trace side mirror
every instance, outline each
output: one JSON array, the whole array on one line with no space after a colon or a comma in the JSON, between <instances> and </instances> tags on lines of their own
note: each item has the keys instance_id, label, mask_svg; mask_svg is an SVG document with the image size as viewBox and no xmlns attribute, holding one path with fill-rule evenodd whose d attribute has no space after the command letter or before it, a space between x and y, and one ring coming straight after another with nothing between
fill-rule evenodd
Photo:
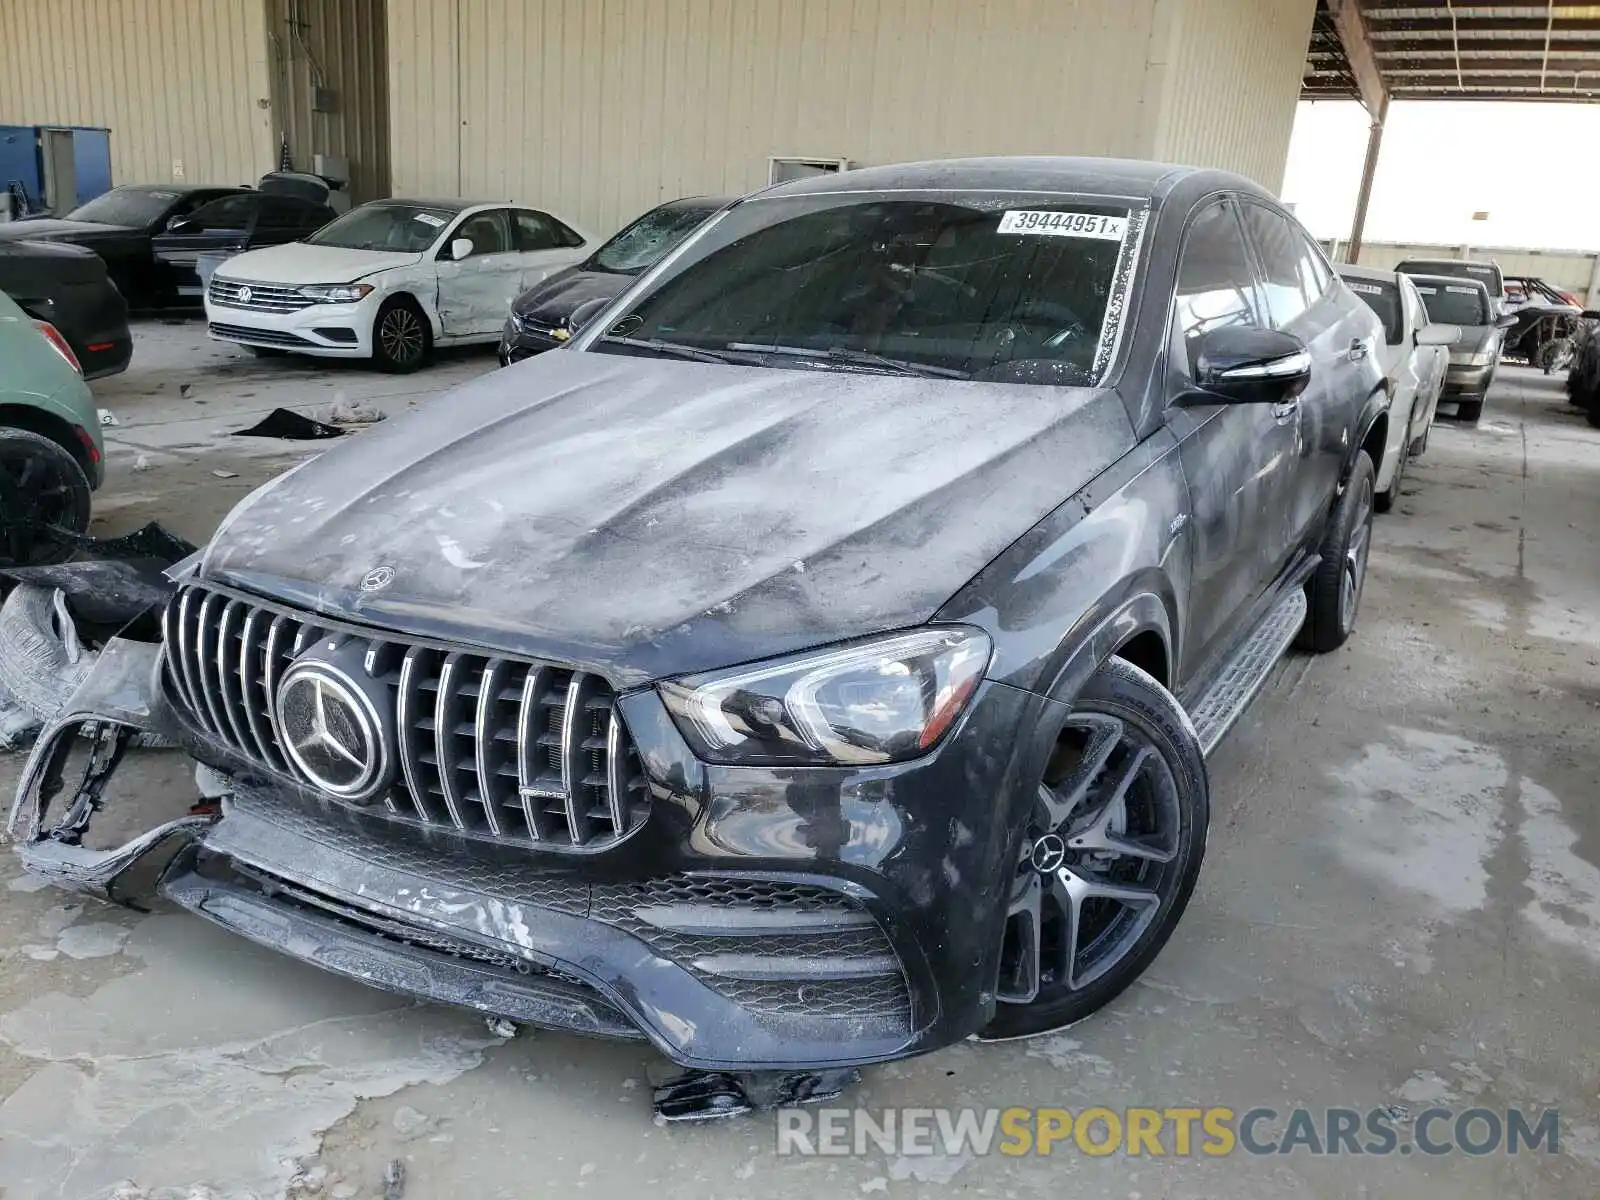
<instances>
[{"instance_id":1,"label":"side mirror","mask_svg":"<svg viewBox=\"0 0 1600 1200\"><path fill-rule=\"evenodd\" d=\"M458 261L468 258L473 252L474 244L470 238L458 237L450 242L450 255L452 259Z\"/></svg>"},{"instance_id":2,"label":"side mirror","mask_svg":"<svg viewBox=\"0 0 1600 1200\"><path fill-rule=\"evenodd\" d=\"M575 334L591 321L612 302L610 297L593 297L578 305L568 317L567 327L571 334Z\"/></svg>"},{"instance_id":3,"label":"side mirror","mask_svg":"<svg viewBox=\"0 0 1600 1200\"><path fill-rule=\"evenodd\" d=\"M1312 358L1304 342L1295 336L1280 331L1251 328L1230 327L1216 329L1200 336L1194 376L1202 391L1191 403L1278 403L1292 398L1304 390L1311 378Z\"/></svg>"},{"instance_id":4,"label":"side mirror","mask_svg":"<svg viewBox=\"0 0 1600 1200\"><path fill-rule=\"evenodd\" d=\"M1453 346L1463 337L1460 327L1452 324L1430 323L1417 331L1415 341L1418 346Z\"/></svg>"},{"instance_id":5,"label":"side mirror","mask_svg":"<svg viewBox=\"0 0 1600 1200\"><path fill-rule=\"evenodd\" d=\"M1515 327L1518 323L1518 319L1515 313L1505 313L1497 318L1494 323L1496 327L1503 330Z\"/></svg>"}]
</instances>

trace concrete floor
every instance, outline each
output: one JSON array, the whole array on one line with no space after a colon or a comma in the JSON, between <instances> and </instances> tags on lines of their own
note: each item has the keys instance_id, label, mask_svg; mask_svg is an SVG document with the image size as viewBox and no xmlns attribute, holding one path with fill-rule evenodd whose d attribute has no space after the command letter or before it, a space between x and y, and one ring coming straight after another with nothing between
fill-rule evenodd
<instances>
[{"instance_id":1,"label":"concrete floor","mask_svg":"<svg viewBox=\"0 0 1600 1200\"><path fill-rule=\"evenodd\" d=\"M1091 1158L1070 1151L1047 1158L776 1159L771 1115L688 1129L653 1125L647 1086L670 1071L649 1052L535 1031L501 1043L474 1016L407 1004L257 950L181 914L110 909L12 879L0 897L0 1189L4 1198L382 1196L385 1164L405 1163L407 1197L622 1197L1063 1196L1150 1200L1350 1198L1590 1200L1600 1192L1600 824L1593 766L1600 758L1600 434L1564 405L1557 382L1507 367L1479 428L1439 423L1395 513L1380 519L1359 631L1345 650L1326 658L1290 657L1212 764L1214 825L1200 888L1179 932L1140 985L1072 1032L1026 1043L961 1047L871 1072L851 1099L863 1105L1340 1107L1414 1114L1429 1106L1561 1109L1560 1153L1495 1156ZM244 447L223 435L256 409L371 397L393 413L493 364L474 353L408 379L254 359L202 342L196 327L146 326L130 374L95 386L118 417L100 514L108 532L157 516L199 539L244 490L308 451L305 444ZM169 800L178 768L149 753L127 773L135 806ZM16 760L0 760L0 789L16 778Z\"/></svg>"}]
</instances>

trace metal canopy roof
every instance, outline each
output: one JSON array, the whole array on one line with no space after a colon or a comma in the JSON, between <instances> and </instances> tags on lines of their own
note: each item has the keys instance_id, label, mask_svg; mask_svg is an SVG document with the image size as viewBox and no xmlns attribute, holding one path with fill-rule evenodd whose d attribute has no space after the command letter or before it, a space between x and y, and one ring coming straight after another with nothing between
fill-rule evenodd
<instances>
[{"instance_id":1,"label":"metal canopy roof","mask_svg":"<svg viewBox=\"0 0 1600 1200\"><path fill-rule=\"evenodd\" d=\"M1359 10L1378 75L1390 98L1397 100L1534 100L1600 103L1600 4L1570 0L1502 0L1498 3L1467 3L1462 0L1358 0L1319 0L1302 88L1302 99L1361 99L1356 74L1337 26L1335 10L1344 5Z\"/></svg>"}]
</instances>

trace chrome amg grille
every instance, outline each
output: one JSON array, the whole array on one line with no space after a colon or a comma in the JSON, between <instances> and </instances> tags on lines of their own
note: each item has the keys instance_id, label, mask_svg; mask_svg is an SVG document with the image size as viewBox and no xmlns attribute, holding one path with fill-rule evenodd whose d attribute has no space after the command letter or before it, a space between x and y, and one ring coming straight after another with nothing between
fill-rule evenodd
<instances>
[{"instance_id":1,"label":"chrome amg grille","mask_svg":"<svg viewBox=\"0 0 1600 1200\"><path fill-rule=\"evenodd\" d=\"M637 828L647 814L648 792L639 761L607 682L597 675L559 666L411 643L209 587L186 585L170 603L165 614L165 675L170 694L205 734L278 774L295 778L272 701L283 674L298 654L320 639L358 643L365 672L389 699L380 714L393 730L400 770L380 798L393 817L495 840L554 847L599 848Z\"/></svg>"},{"instance_id":2,"label":"chrome amg grille","mask_svg":"<svg viewBox=\"0 0 1600 1200\"><path fill-rule=\"evenodd\" d=\"M213 304L254 311L277 313L295 312L310 307L313 302L299 292L296 288L270 284L223 279L213 275L209 286L208 297Z\"/></svg>"}]
</instances>

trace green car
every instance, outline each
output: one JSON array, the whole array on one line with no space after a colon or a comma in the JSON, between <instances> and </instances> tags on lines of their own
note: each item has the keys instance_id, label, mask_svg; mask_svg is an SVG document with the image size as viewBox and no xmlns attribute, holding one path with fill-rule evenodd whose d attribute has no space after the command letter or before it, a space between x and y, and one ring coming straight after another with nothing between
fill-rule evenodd
<instances>
[{"instance_id":1,"label":"green car","mask_svg":"<svg viewBox=\"0 0 1600 1200\"><path fill-rule=\"evenodd\" d=\"M75 546L59 533L84 534L90 519L90 494L104 479L104 452L95 402L68 344L52 326L29 317L4 292L0 292L0 567L34 565L67 559Z\"/></svg>"}]
</instances>

